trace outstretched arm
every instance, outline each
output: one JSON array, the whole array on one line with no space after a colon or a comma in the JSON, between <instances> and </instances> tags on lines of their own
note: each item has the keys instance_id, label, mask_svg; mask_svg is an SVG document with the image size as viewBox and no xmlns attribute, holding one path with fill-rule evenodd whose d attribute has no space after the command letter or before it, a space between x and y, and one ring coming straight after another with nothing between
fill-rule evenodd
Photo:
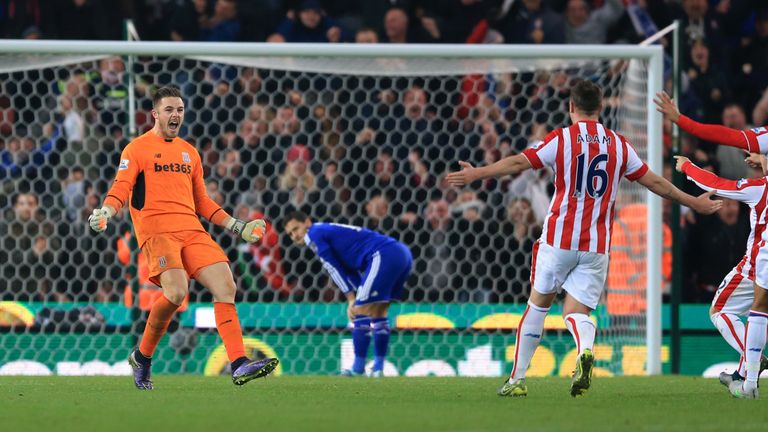
<instances>
[{"instance_id":1,"label":"outstretched arm","mask_svg":"<svg viewBox=\"0 0 768 432\"><path fill-rule=\"evenodd\" d=\"M693 164L689 159L683 156L675 156L676 162L676 169L687 176L690 180L694 182L701 188L706 191L711 191L719 196L743 202L753 206L761 200L766 186L764 179L744 179L737 181L722 178Z\"/></svg>"},{"instance_id":2,"label":"outstretched arm","mask_svg":"<svg viewBox=\"0 0 768 432\"><path fill-rule=\"evenodd\" d=\"M649 170L637 181L652 192L666 199L673 200L681 204L691 208L699 213L706 214L711 214L719 210L722 205L721 200L712 200L711 198L715 193L715 191L706 192L698 197L694 197L686 193L681 191L670 182L662 177Z\"/></svg>"},{"instance_id":3,"label":"outstretched arm","mask_svg":"<svg viewBox=\"0 0 768 432\"><path fill-rule=\"evenodd\" d=\"M502 159L490 165L479 167L474 167L467 162L461 161L458 163L462 167L461 171L451 173L446 177L446 181L452 186L462 186L473 182L479 180L495 177L501 177L507 175L514 175L533 167L528 159L521 154Z\"/></svg>"},{"instance_id":4,"label":"outstretched arm","mask_svg":"<svg viewBox=\"0 0 768 432\"><path fill-rule=\"evenodd\" d=\"M213 223L226 229L250 243L256 242L263 238L266 227L266 223L263 219L259 219L248 222L237 219L231 216L220 206L208 196L202 172L202 164L199 159L192 173L193 189L193 195L196 212L200 215Z\"/></svg>"},{"instance_id":5,"label":"outstretched arm","mask_svg":"<svg viewBox=\"0 0 768 432\"><path fill-rule=\"evenodd\" d=\"M674 100L664 92L656 93L655 103L657 107L657 111L661 112L665 117L678 124L679 127L686 132L700 139L719 144L729 146L740 148L755 153L760 152L759 146L755 140L751 140L749 136L749 131L742 131L715 124L705 124L697 122L681 114L677 108Z\"/></svg>"}]
</instances>

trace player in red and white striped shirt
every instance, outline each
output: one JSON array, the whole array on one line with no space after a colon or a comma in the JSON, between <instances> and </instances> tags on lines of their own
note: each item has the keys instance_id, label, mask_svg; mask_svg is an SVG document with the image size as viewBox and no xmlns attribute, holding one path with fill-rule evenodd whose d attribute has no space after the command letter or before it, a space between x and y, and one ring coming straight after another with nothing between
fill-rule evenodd
<instances>
[{"instance_id":1,"label":"player in red and white striped shirt","mask_svg":"<svg viewBox=\"0 0 768 432\"><path fill-rule=\"evenodd\" d=\"M746 203L751 208L750 217L751 231L749 236L745 255L724 279L713 299L710 311L710 318L727 343L740 353L739 369L733 374L720 373L720 382L729 387L732 381L742 381L746 375L745 368L744 341L745 327L739 316L748 316L754 300L754 283L758 272L762 272L761 279L768 279L768 268L758 268L755 263L768 259L768 248L760 248L768 234L767 225L768 207L768 177L753 179L730 180L724 179L691 163L687 157L675 156L677 170L683 173L705 191L716 191L717 195L723 197ZM768 366L768 359L761 357L761 370Z\"/></svg>"},{"instance_id":2,"label":"player in red and white striped shirt","mask_svg":"<svg viewBox=\"0 0 768 432\"><path fill-rule=\"evenodd\" d=\"M710 201L711 191L696 198L682 192L665 179L651 172L624 137L600 124L598 120L602 107L602 92L600 87L588 81L580 81L572 87L569 108L572 126L554 131L541 142L519 155L509 157L487 166L475 168L465 162L458 162L464 170L447 175L448 184L459 186L486 178L517 174L530 168L540 169L547 165L555 171L555 191L541 237L534 247L531 275L532 290L527 307L519 324L515 347L514 368L509 379L499 391L502 396L523 396L528 393L524 377L543 332L544 320L558 291L564 289L567 293L563 309L565 324L575 339L579 355L571 386L571 394L576 397L589 389L594 358L592 351L596 327L589 315L596 308L605 284L615 201L621 177L638 182L656 194L679 202L703 213L712 213L720 207L720 201Z\"/></svg>"},{"instance_id":3,"label":"player in red and white striped shirt","mask_svg":"<svg viewBox=\"0 0 768 432\"><path fill-rule=\"evenodd\" d=\"M742 398L754 398L758 397L757 382L759 377L762 354L767 340L766 333L768 326L768 252L764 237L760 243L760 250L754 264L756 268L754 284L754 298L749 313L744 339L746 376L744 382L736 381L728 388L734 396ZM768 131L765 126L747 130L736 130L723 126L698 123L680 113L673 100L665 93L661 92L656 95L655 102L659 111L685 131L701 139L718 144L740 148L751 153L768 154ZM763 166L765 171L765 162Z\"/></svg>"}]
</instances>

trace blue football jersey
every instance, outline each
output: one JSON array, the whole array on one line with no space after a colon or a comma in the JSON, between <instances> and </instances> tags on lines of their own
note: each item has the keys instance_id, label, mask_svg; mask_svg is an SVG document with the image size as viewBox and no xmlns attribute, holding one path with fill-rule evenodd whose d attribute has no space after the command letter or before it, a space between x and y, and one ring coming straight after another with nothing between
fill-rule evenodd
<instances>
[{"instance_id":1,"label":"blue football jersey","mask_svg":"<svg viewBox=\"0 0 768 432\"><path fill-rule=\"evenodd\" d=\"M375 252L388 245L398 243L395 239L361 227L332 223L313 223L303 240L316 253L338 287L345 293L356 289L360 284L361 273L365 271L367 263Z\"/></svg>"}]
</instances>

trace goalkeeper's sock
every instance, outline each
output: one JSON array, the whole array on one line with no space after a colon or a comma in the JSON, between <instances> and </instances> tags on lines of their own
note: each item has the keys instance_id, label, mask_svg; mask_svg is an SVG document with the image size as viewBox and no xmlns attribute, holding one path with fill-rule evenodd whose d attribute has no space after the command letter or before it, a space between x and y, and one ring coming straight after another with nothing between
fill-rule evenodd
<instances>
[{"instance_id":1,"label":"goalkeeper's sock","mask_svg":"<svg viewBox=\"0 0 768 432\"><path fill-rule=\"evenodd\" d=\"M152 357L161 339L165 333L175 312L179 306L173 303L162 294L153 304L150 311L139 348L139 353L148 358Z\"/></svg>"},{"instance_id":2,"label":"goalkeeper's sock","mask_svg":"<svg viewBox=\"0 0 768 432\"><path fill-rule=\"evenodd\" d=\"M232 362L231 363L231 369L233 372L237 370L240 366L249 360L247 357L244 356L239 358Z\"/></svg>"},{"instance_id":3,"label":"goalkeeper's sock","mask_svg":"<svg viewBox=\"0 0 768 432\"><path fill-rule=\"evenodd\" d=\"M234 362L242 357L245 357L245 352L242 331L235 305L232 303L214 302L214 310L216 325L220 336L223 342L230 362Z\"/></svg>"},{"instance_id":4,"label":"goalkeeper's sock","mask_svg":"<svg viewBox=\"0 0 768 432\"><path fill-rule=\"evenodd\" d=\"M586 349L592 350L594 342L596 330L595 324L591 320L588 315L580 313L573 313L565 316L564 318L566 327L571 333L577 345L578 356Z\"/></svg>"},{"instance_id":5,"label":"goalkeeper's sock","mask_svg":"<svg viewBox=\"0 0 768 432\"><path fill-rule=\"evenodd\" d=\"M512 372L510 376L510 382L520 378L524 378L533 355L541 340L544 327L544 321L549 309L540 307L533 304L529 301L527 307L519 324L515 346L514 363Z\"/></svg>"},{"instance_id":6,"label":"goalkeeper's sock","mask_svg":"<svg viewBox=\"0 0 768 432\"><path fill-rule=\"evenodd\" d=\"M374 362L372 370L377 371L382 371L384 367L384 363L388 348L390 336L390 328L388 318L384 317L385 318L376 318L372 319L374 354Z\"/></svg>"},{"instance_id":7,"label":"goalkeeper's sock","mask_svg":"<svg viewBox=\"0 0 768 432\"><path fill-rule=\"evenodd\" d=\"M761 312L750 310L746 328L745 360L746 368L746 373L744 389L749 390L757 386L758 376L759 378L760 363L763 350L766 343L766 330L768 326L768 314Z\"/></svg>"},{"instance_id":8,"label":"goalkeeper's sock","mask_svg":"<svg viewBox=\"0 0 768 432\"><path fill-rule=\"evenodd\" d=\"M144 366L150 366L151 364L151 358L147 357L146 356L142 354L140 350L136 350L134 356L135 360L140 364Z\"/></svg>"},{"instance_id":9,"label":"goalkeeper's sock","mask_svg":"<svg viewBox=\"0 0 768 432\"><path fill-rule=\"evenodd\" d=\"M742 321L735 314L723 313L716 313L711 315L711 320L717 329L728 344L742 356L739 367L739 374L744 377L744 363L743 359L744 351L744 343L745 327Z\"/></svg>"},{"instance_id":10,"label":"goalkeeper's sock","mask_svg":"<svg viewBox=\"0 0 768 432\"><path fill-rule=\"evenodd\" d=\"M364 315L356 315L353 324L352 337L355 357L352 368L353 372L361 374L365 372L365 366L368 349L371 341L371 317Z\"/></svg>"}]
</instances>

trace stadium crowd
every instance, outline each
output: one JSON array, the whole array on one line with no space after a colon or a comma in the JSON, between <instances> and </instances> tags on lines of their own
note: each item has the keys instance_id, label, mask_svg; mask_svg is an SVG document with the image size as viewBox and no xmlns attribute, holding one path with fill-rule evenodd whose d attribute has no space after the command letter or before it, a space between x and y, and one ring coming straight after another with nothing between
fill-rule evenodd
<instances>
[{"instance_id":1,"label":"stadium crowd","mask_svg":"<svg viewBox=\"0 0 768 432\"><path fill-rule=\"evenodd\" d=\"M174 84L183 90L188 108L184 136L196 145L204 159L209 195L241 219L262 213L270 222L265 239L256 246L238 245L228 234L211 230L232 259L243 300L252 301L334 300L339 296L321 274L319 264L279 235L280 218L292 209L302 209L316 218L366 226L399 238L411 247L415 261L408 301L513 302L527 296L531 251L553 191L546 173L529 172L519 178L486 182L458 192L441 181L458 159L487 164L519 151L566 122L569 78L565 72L523 74L496 78L454 77L328 79L318 74L285 72L171 59L144 59L136 65L139 129L151 127L151 90L156 86ZM768 123L768 8L759 0L444 0L402 1L154 0L136 1L78 0L9 0L0 14L0 33L10 38L121 39L121 20L132 17L143 40L353 43L501 43L517 44L636 43L678 18L682 21L684 49L680 110L694 119L741 129ZM0 300L91 301L126 301L123 289L131 241L128 223L117 224L117 236L91 236L84 222L108 187L128 139L126 64L117 56L71 66L0 74L0 233L2 273L0 277ZM665 205L665 223L683 225L685 301L708 303L722 278L742 256L749 231L748 208L730 201L717 214L706 217L684 212L681 221L670 221L669 205ZM762 175L747 168L739 151L684 137L681 151L700 165L731 179ZM644 251L628 251L643 240L629 209L617 208L623 239L613 240L626 265L643 266ZM665 156L671 157L670 123L665 125ZM609 286L634 283L614 274ZM208 300L202 290L194 289L191 300ZM665 276L668 280L672 261L665 256ZM638 314L641 303L622 312ZM635 268L622 268L619 273L635 274Z\"/></svg>"}]
</instances>

